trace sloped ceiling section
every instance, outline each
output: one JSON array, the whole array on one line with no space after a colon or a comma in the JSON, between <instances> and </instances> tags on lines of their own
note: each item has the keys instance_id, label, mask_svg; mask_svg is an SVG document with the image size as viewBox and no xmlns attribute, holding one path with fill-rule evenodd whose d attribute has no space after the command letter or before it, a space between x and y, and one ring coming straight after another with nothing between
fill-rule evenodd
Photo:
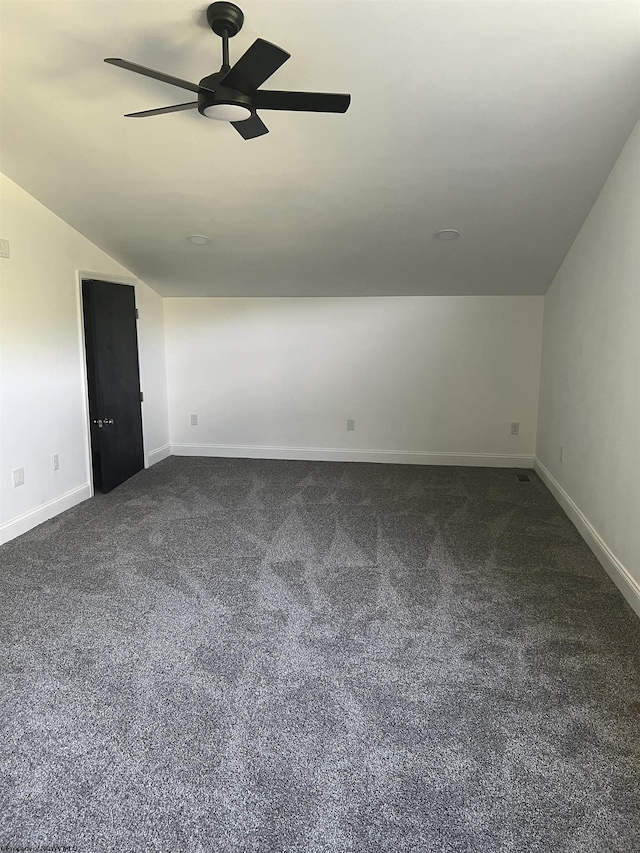
<instances>
[{"instance_id":1,"label":"sloped ceiling section","mask_svg":"<svg viewBox=\"0 0 640 853\"><path fill-rule=\"evenodd\" d=\"M189 111L145 119L125 119L122 114L190 100L186 92L105 64L103 58L118 56L195 82L220 68L220 41L206 25L206 3L92 0L2 0L2 169L15 181L163 295L542 294L546 290L639 115L638 3L634 2L494 2L410 2L238 0L245 14L245 27L231 43L232 63L260 36L285 48L292 56L268 81L267 88L352 93L352 105L345 115L265 112L270 134L246 142L229 126ZM435 232L446 227L461 230L462 238L448 243L435 239ZM192 232L211 236L211 244L198 248L185 240Z\"/></svg>"}]
</instances>

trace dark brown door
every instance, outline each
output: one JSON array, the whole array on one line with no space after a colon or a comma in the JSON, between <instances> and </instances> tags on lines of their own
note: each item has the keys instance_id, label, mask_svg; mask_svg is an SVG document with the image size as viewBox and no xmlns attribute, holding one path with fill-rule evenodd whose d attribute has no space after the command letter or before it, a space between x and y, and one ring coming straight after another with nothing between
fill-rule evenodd
<instances>
[{"instance_id":1,"label":"dark brown door","mask_svg":"<svg viewBox=\"0 0 640 853\"><path fill-rule=\"evenodd\" d=\"M83 310L91 428L92 463L95 491L109 492L144 467L140 384L134 287L125 285L93 280L82 280Z\"/></svg>"}]
</instances>

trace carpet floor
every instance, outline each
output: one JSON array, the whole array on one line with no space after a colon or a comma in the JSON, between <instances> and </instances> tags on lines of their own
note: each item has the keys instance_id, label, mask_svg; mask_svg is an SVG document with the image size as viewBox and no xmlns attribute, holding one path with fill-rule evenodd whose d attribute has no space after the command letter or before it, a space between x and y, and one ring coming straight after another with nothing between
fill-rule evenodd
<instances>
[{"instance_id":1,"label":"carpet floor","mask_svg":"<svg viewBox=\"0 0 640 853\"><path fill-rule=\"evenodd\" d=\"M629 853L640 850L640 665L640 623L540 480L520 482L513 470L173 457L0 548L0 674L2 681L0 789L0 850L70 850L82 853L550 853Z\"/></svg>"}]
</instances>

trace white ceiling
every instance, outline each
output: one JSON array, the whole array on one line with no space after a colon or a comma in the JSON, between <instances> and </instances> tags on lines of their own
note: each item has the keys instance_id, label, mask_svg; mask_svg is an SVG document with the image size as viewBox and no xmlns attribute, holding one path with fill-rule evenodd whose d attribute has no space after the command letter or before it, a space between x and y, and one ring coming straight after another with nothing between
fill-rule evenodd
<instances>
[{"instance_id":1,"label":"white ceiling","mask_svg":"<svg viewBox=\"0 0 640 853\"><path fill-rule=\"evenodd\" d=\"M206 27L205 4L185 0L2 0L2 169L10 177L163 295L544 294L639 116L639 3L575 0L491 0L431 2L348 0L238 0L245 14L245 28L231 43L232 64L259 35L289 51L292 58L264 84L264 88L349 92L353 101L346 115L263 112L271 134L246 142L228 125L186 112L143 119L124 119L123 113L191 100L185 91L103 64L103 57L119 56L195 82L220 68L220 40ZM452 243L434 239L435 231L455 227L463 236ZM191 232L211 235L212 244L200 248L185 241Z\"/></svg>"}]
</instances>

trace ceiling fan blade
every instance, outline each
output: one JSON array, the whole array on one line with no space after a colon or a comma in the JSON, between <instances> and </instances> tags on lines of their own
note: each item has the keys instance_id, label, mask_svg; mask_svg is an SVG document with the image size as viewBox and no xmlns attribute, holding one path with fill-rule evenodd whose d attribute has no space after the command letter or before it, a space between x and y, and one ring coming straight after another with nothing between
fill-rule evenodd
<instances>
[{"instance_id":1,"label":"ceiling fan blade","mask_svg":"<svg viewBox=\"0 0 640 853\"><path fill-rule=\"evenodd\" d=\"M118 58L105 58L105 62L148 77L191 91L198 93L202 88L211 91L207 88L158 71Z\"/></svg>"},{"instance_id":2,"label":"ceiling fan blade","mask_svg":"<svg viewBox=\"0 0 640 853\"><path fill-rule=\"evenodd\" d=\"M235 64L227 75L220 81L220 85L243 92L250 95L285 62L290 58L290 54L273 44L259 38L251 46Z\"/></svg>"},{"instance_id":3,"label":"ceiling fan blade","mask_svg":"<svg viewBox=\"0 0 640 853\"><path fill-rule=\"evenodd\" d=\"M136 112L129 114L125 114L125 117L145 117L193 109L197 108L198 101L170 106L162 108Z\"/></svg>"},{"instance_id":4,"label":"ceiling fan blade","mask_svg":"<svg viewBox=\"0 0 640 853\"><path fill-rule=\"evenodd\" d=\"M256 138L269 132L268 128L255 113L251 118L244 121L236 122L231 122L232 125L245 140Z\"/></svg>"},{"instance_id":5,"label":"ceiling fan blade","mask_svg":"<svg viewBox=\"0 0 640 853\"><path fill-rule=\"evenodd\" d=\"M333 113L345 113L350 105L351 95L345 94L277 91L259 90L254 93L252 100L256 109L318 112Z\"/></svg>"}]
</instances>

